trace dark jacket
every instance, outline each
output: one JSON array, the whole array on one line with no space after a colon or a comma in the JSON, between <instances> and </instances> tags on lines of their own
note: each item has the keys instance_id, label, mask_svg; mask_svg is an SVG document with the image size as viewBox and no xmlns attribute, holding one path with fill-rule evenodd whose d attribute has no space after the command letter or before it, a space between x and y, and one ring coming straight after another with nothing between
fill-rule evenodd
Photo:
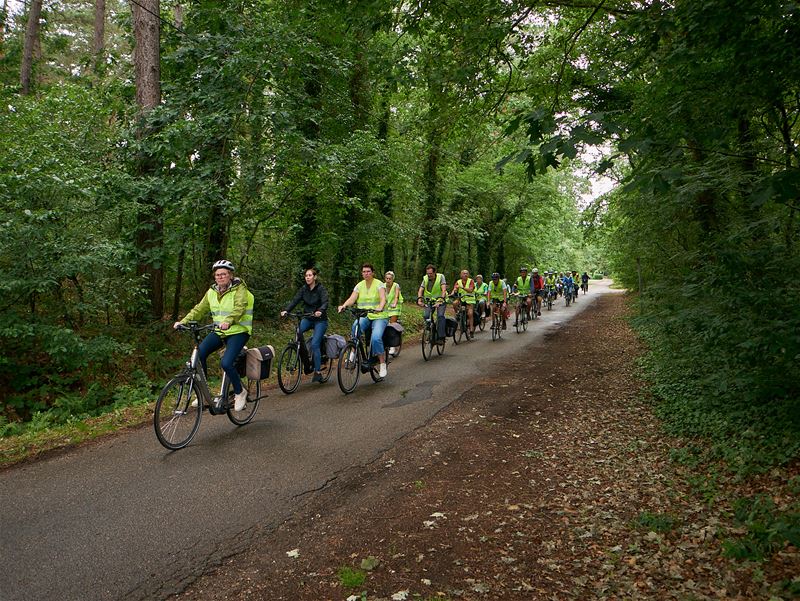
<instances>
[{"instance_id":1,"label":"dark jacket","mask_svg":"<svg viewBox=\"0 0 800 601\"><path fill-rule=\"evenodd\" d=\"M327 321L327 310L329 302L327 290L322 284L317 283L312 291L306 283L300 287L291 302L284 308L287 312L291 311L301 302L303 302L305 312L310 313L321 311L322 314L320 318L311 317L310 319L323 321Z\"/></svg>"}]
</instances>

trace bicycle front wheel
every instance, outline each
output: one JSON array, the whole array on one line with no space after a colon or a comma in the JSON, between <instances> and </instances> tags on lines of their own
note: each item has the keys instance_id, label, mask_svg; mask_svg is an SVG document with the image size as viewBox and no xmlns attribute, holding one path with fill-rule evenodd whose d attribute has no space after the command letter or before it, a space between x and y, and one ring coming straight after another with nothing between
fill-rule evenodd
<instances>
[{"instance_id":1,"label":"bicycle front wheel","mask_svg":"<svg viewBox=\"0 0 800 601\"><path fill-rule=\"evenodd\" d=\"M191 374L185 374L176 377L169 381L162 390L156 403L154 415L154 427L157 438L162 445L168 449L175 450L183 448L189 444L199 428L203 405L203 401L197 394L198 381Z\"/></svg>"},{"instance_id":2,"label":"bicycle front wheel","mask_svg":"<svg viewBox=\"0 0 800 601\"><path fill-rule=\"evenodd\" d=\"M231 422L238 426L242 426L248 423L253 419L261 399L261 382L258 380L249 380L246 376L241 378L242 385L248 392L246 403L244 407L241 411L234 411L233 388L230 389L230 396L228 404L227 415Z\"/></svg>"},{"instance_id":3,"label":"bicycle front wheel","mask_svg":"<svg viewBox=\"0 0 800 601\"><path fill-rule=\"evenodd\" d=\"M285 394L292 394L299 386L301 373L300 358L296 344L289 343L283 351L278 361L277 369L279 386Z\"/></svg>"},{"instance_id":4,"label":"bicycle front wheel","mask_svg":"<svg viewBox=\"0 0 800 601\"><path fill-rule=\"evenodd\" d=\"M344 394L350 394L357 386L361 371L361 358L355 341L349 341L341 352L338 362L337 373L338 384Z\"/></svg>"},{"instance_id":5,"label":"bicycle front wheel","mask_svg":"<svg viewBox=\"0 0 800 601\"><path fill-rule=\"evenodd\" d=\"M454 344L458 345L461 341L463 337L464 333L464 318L463 320L464 313L462 309L459 313L456 319L457 325L452 337Z\"/></svg>"},{"instance_id":6,"label":"bicycle front wheel","mask_svg":"<svg viewBox=\"0 0 800 601\"><path fill-rule=\"evenodd\" d=\"M426 323L424 327L423 327L421 340L422 350L423 357L425 361L429 360L432 354L433 346L432 332L432 328L430 323Z\"/></svg>"}]
</instances>

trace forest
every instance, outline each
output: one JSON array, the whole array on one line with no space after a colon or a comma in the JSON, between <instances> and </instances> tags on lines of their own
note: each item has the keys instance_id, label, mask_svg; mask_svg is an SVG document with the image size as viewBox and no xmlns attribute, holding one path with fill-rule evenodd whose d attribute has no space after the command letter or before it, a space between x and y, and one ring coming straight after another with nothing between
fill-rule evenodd
<instances>
[{"instance_id":1,"label":"forest","mask_svg":"<svg viewBox=\"0 0 800 601\"><path fill-rule=\"evenodd\" d=\"M405 290L414 290L428 262L450 277L458 271L516 273L520 265L608 273L632 294L633 322L649 350L641 365L668 429L712 442L703 452L743 472L789 463L800 455L800 315L798 231L800 204L800 6L781 0L589 0L415 0L162 0L4 0L0 33L0 263L5 318L0 330L1 434L6 435L96 414L150 398L179 358L167 341L170 322L194 304L210 283L209 267L218 257L232 260L256 297L256 320L267 328L301 281L302 268L315 265L334 298L346 298L364 261L395 272ZM591 194L591 180L614 181L613 191Z\"/></svg>"}]
</instances>

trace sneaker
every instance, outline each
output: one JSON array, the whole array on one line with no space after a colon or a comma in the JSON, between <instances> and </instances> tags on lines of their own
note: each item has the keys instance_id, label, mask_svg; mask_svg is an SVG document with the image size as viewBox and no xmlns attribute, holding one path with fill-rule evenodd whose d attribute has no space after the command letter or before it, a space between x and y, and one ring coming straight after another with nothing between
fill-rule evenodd
<instances>
[{"instance_id":1,"label":"sneaker","mask_svg":"<svg viewBox=\"0 0 800 601\"><path fill-rule=\"evenodd\" d=\"M385 363L381 363L379 369L379 377L384 379L387 375L387 367Z\"/></svg>"},{"instance_id":2,"label":"sneaker","mask_svg":"<svg viewBox=\"0 0 800 601\"><path fill-rule=\"evenodd\" d=\"M356 350L351 350L349 354L348 361L348 362L352 364L353 363L356 361Z\"/></svg>"},{"instance_id":3,"label":"sneaker","mask_svg":"<svg viewBox=\"0 0 800 601\"><path fill-rule=\"evenodd\" d=\"M312 378L312 383L315 382L322 382L322 376L319 372L315 372Z\"/></svg>"},{"instance_id":4,"label":"sneaker","mask_svg":"<svg viewBox=\"0 0 800 601\"><path fill-rule=\"evenodd\" d=\"M239 393L234 395L235 401L234 407L234 411L239 411L243 410L246 404L247 400L247 390L243 388L243 390Z\"/></svg>"},{"instance_id":5,"label":"sneaker","mask_svg":"<svg viewBox=\"0 0 800 601\"><path fill-rule=\"evenodd\" d=\"M394 356L396 352L396 347L390 347L388 350L388 352L390 356Z\"/></svg>"},{"instance_id":6,"label":"sneaker","mask_svg":"<svg viewBox=\"0 0 800 601\"><path fill-rule=\"evenodd\" d=\"M193 408L199 407L198 406L198 401L199 400L195 399L191 402L190 406Z\"/></svg>"}]
</instances>

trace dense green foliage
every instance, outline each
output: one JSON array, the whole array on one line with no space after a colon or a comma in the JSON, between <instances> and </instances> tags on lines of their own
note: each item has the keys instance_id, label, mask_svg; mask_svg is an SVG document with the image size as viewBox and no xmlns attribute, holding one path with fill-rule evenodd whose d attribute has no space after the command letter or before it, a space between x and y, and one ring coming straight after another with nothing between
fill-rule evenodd
<instances>
[{"instance_id":1,"label":"dense green foliage","mask_svg":"<svg viewBox=\"0 0 800 601\"><path fill-rule=\"evenodd\" d=\"M316 264L335 300L347 296L363 260L394 271L410 298L428 261L451 277L462 268L515 273L520 263L582 266L586 257L598 255L584 244L577 201L587 184L568 169L548 171L529 181L522 164L495 165L523 139L502 136L503 112L515 100L509 89L521 81L520 67L511 58L542 25L519 22L526 9L494 2L473 1L456 10L441 4L415 8L387 1L361 3L269 1L206 2L161 6L161 104L138 123L130 52L133 42L126 5L110 1L104 67L96 70L91 52L91 2L58 0L45 5L34 96L19 96L12 73L18 69L26 16L17 14L3 43L3 108L0 114L0 195L2 202L0 249L6 316L0 342L6 348L0 366L6 420L30 419L39 411L77 405L62 399L91 398L81 408L90 412L112 402L118 383L161 378L171 362L151 358L163 353L166 320L183 313L207 288L209 264L223 256L234 260L257 298L257 318L273 318L299 282L300 268ZM154 289L165 310L154 314L151 300ZM163 274L164 290L155 289L155 272Z\"/></svg>"},{"instance_id":2,"label":"dense green foliage","mask_svg":"<svg viewBox=\"0 0 800 601\"><path fill-rule=\"evenodd\" d=\"M741 472L795 460L800 452L800 292L797 282L800 197L800 46L800 11L791 2L726 0L662 2L552 3L548 8L497 0L416 3L249 0L162 5L161 103L142 124L136 122L129 16L122 4L111 2L105 68L93 70L88 48L91 2L48 2L34 96L20 97L13 73L19 66L25 15L17 15L2 45L0 132L0 262L6 319L0 333L0 377L7 421L25 419L85 392L98 407L110 403L115 382L157 380L170 362L163 360L165 321L184 312L208 285L208 265L223 255L235 261L256 295L258 318L271 318L292 293L303 266L316 265L335 300L346 297L364 260L394 272L410 297L428 261L451 277L458 270L515 272L521 263L594 272L611 268L621 285L640 291L636 324L651 349L644 366L672 431L713 440L711 454ZM581 199L588 190L581 159L589 147L606 153L595 169L623 184L581 211ZM163 313L153 314L153 281L141 276L143 264L164 274ZM154 227L149 245L140 244L142 227Z\"/></svg>"}]
</instances>

